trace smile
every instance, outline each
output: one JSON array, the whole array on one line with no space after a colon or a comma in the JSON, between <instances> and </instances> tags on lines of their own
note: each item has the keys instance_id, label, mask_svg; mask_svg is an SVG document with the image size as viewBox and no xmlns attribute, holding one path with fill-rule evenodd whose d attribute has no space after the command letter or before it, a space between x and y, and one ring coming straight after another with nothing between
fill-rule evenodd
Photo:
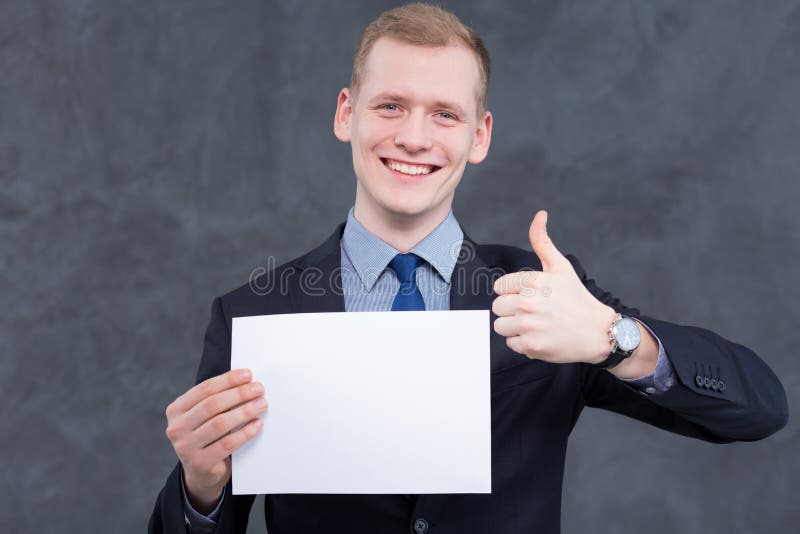
<instances>
[{"instance_id":1,"label":"smile","mask_svg":"<svg viewBox=\"0 0 800 534\"><path fill-rule=\"evenodd\" d=\"M391 170L404 175L412 176L427 175L437 171L442 167L427 164L417 163L402 162L386 158L382 158L381 160L385 166Z\"/></svg>"}]
</instances>

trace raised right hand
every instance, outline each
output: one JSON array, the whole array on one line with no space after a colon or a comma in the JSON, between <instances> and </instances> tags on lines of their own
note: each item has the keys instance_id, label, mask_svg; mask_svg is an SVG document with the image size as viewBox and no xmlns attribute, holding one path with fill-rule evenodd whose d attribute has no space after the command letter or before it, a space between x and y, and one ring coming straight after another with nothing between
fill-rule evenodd
<instances>
[{"instance_id":1,"label":"raised right hand","mask_svg":"<svg viewBox=\"0 0 800 534\"><path fill-rule=\"evenodd\" d=\"M208 514L214 509L231 474L230 454L261 431L264 422L257 416L267 409L263 385L252 381L252 373L247 369L237 369L209 379L193 387L170 404L166 409L167 425L166 434L182 464L184 476L184 484L190 503L199 513Z\"/></svg>"}]
</instances>

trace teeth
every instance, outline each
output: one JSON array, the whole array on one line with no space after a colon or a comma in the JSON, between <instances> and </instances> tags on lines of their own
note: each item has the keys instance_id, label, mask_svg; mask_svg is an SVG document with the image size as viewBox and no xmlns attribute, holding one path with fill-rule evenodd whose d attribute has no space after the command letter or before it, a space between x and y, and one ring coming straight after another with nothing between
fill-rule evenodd
<instances>
[{"instance_id":1,"label":"teeth","mask_svg":"<svg viewBox=\"0 0 800 534\"><path fill-rule=\"evenodd\" d=\"M432 170L432 166L421 166L402 164L391 161L388 161L387 164L391 169L400 172L404 174L413 175L422 175L429 174Z\"/></svg>"}]
</instances>

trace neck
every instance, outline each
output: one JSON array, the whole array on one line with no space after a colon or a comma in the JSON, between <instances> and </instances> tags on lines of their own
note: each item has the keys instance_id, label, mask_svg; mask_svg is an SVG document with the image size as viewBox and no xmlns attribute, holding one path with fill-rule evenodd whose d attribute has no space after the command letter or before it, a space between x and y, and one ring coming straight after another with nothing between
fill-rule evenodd
<instances>
[{"instance_id":1,"label":"neck","mask_svg":"<svg viewBox=\"0 0 800 534\"><path fill-rule=\"evenodd\" d=\"M357 201L354 210L354 215L358 222L369 231L402 253L406 253L435 229L447 216L450 210L450 203L446 203L442 207L423 214L409 215L383 212L379 214L373 210L365 209Z\"/></svg>"}]
</instances>

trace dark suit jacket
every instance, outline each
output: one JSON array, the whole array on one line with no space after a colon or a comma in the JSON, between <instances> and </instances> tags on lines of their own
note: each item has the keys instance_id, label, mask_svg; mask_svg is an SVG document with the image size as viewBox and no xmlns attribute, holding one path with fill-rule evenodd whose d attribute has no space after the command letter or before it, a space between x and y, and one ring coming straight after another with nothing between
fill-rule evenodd
<instances>
[{"instance_id":1,"label":"dark suit jacket","mask_svg":"<svg viewBox=\"0 0 800 534\"><path fill-rule=\"evenodd\" d=\"M582 282L597 299L625 314L642 319L660 339L676 371L678 382L666 393L649 397L603 370L584 364L554 364L526 358L508 349L502 336L491 333L492 494L421 495L416 499L401 495L267 495L265 502L266 523L270 534L299 533L409 533L427 531L433 534L559 532L563 472L568 437L585 405L610 410L679 434L717 443L763 439L783 427L788 419L788 407L783 388L769 367L752 351L704 329L665 322L641 315L598 287L573 256L568 256ZM340 287L340 241L343 223L320 247L258 279L255 285L265 289L275 282L268 294L246 285L214 300L197 378L198 382L230 370L230 326L233 317L285 313L345 311L341 290L332 292L329 286ZM451 285L451 309L490 309L493 300L492 283L499 275L525 269L542 269L535 253L503 245L477 245L466 235ZM179 465L175 467L158 497L150 522L150 532L185 532ZM244 533L254 496L232 496L229 482L217 532ZM280 280L287 284L288 291L280 291Z\"/></svg>"}]
</instances>

